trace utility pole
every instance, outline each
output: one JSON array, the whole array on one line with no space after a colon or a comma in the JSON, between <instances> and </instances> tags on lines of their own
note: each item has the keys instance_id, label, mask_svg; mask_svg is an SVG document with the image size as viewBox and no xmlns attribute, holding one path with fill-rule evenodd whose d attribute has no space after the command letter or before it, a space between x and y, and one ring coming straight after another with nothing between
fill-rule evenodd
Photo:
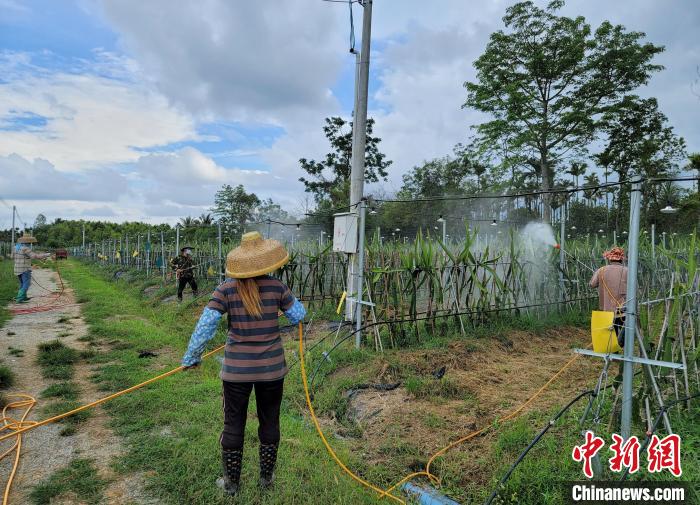
<instances>
[{"instance_id":1,"label":"utility pole","mask_svg":"<svg viewBox=\"0 0 700 505\"><path fill-rule=\"evenodd\" d=\"M632 184L630 213L628 270L625 327L623 382L621 414L621 435L624 441L629 439L631 430L632 412L633 384L634 376L632 359L634 355L637 314L637 277L639 234L639 224L641 204L641 176L636 176Z\"/></svg>"},{"instance_id":2,"label":"utility pole","mask_svg":"<svg viewBox=\"0 0 700 505\"><path fill-rule=\"evenodd\" d=\"M362 338L362 288L363 284L364 256L365 228L365 208L366 203L364 199L360 201L359 208L359 243L357 279L357 283L358 287L357 292L357 296L355 301L356 313L356 325L355 344L357 349L360 349Z\"/></svg>"},{"instance_id":3,"label":"utility pole","mask_svg":"<svg viewBox=\"0 0 700 505\"><path fill-rule=\"evenodd\" d=\"M355 213L360 222L360 203L364 195L363 190L364 183L368 88L370 52L372 5L373 0L363 0L359 3L364 7L361 50L358 60L355 91L355 102L353 122L350 188L350 211ZM350 255L347 283L348 292L355 295L355 303L359 303L362 290L359 279L361 274L358 270L362 268L359 256L362 252L361 250ZM353 303L346 303L346 320L352 320L354 311ZM358 243L358 247L362 248L364 243ZM359 232L364 235L364 229Z\"/></svg>"}]
</instances>

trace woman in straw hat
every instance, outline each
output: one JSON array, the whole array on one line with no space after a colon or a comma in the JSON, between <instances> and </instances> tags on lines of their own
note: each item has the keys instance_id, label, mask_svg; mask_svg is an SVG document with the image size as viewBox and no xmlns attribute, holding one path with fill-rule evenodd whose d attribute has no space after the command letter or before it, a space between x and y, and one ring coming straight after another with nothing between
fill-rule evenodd
<instances>
[{"instance_id":1,"label":"woman in straw hat","mask_svg":"<svg viewBox=\"0 0 700 505\"><path fill-rule=\"evenodd\" d=\"M615 312L613 326L617 336L620 347L624 347L624 326L625 318L624 309L626 301L627 291L627 275L628 269L622 264L625 256L624 250L620 247L615 247L603 253L603 257L608 261L607 265L600 268L595 272L589 283L591 287L598 288L599 296L599 310L604 311Z\"/></svg>"},{"instance_id":2,"label":"woman in straw hat","mask_svg":"<svg viewBox=\"0 0 700 505\"><path fill-rule=\"evenodd\" d=\"M268 275L288 262L288 253L280 243L274 240L264 240L258 232L243 234L241 245L228 253L226 261L226 279L213 293L197 324L182 363L187 369L198 365L207 342L213 337L222 314L228 315L228 335L222 369L223 391L224 428L220 438L224 476L216 482L230 496L238 491L242 463L245 427L250 393L255 388L257 414L259 421L258 435L260 440L260 486L267 489L272 483L280 436L279 419L284 377L288 371L279 332L278 311L282 310L291 324L297 324L306 314L304 307L293 295L286 285Z\"/></svg>"},{"instance_id":3,"label":"woman in straw hat","mask_svg":"<svg viewBox=\"0 0 700 505\"><path fill-rule=\"evenodd\" d=\"M27 295L31 282L32 264L32 259L46 259L52 255L49 253L36 253L28 246L37 242L36 238L24 231L22 236L18 239L13 256L14 260L14 274L18 277L19 285L18 293L15 299L17 303L25 303L30 299Z\"/></svg>"}]
</instances>

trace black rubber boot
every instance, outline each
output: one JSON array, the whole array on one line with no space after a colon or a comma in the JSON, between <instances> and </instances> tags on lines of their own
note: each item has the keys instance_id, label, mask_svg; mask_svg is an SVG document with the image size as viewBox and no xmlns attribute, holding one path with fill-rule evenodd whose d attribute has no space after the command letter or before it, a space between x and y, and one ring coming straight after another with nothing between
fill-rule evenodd
<instances>
[{"instance_id":1,"label":"black rubber boot","mask_svg":"<svg viewBox=\"0 0 700 505\"><path fill-rule=\"evenodd\" d=\"M259 483L261 488L266 489L272 486L274 478L274 472L277 456L278 446L271 444L261 444L259 452L260 460L260 479Z\"/></svg>"},{"instance_id":2,"label":"black rubber boot","mask_svg":"<svg viewBox=\"0 0 700 505\"><path fill-rule=\"evenodd\" d=\"M231 496L235 495L238 491L243 457L243 448L234 450L222 449L222 455L223 477L217 480L217 485L224 490L225 493Z\"/></svg>"}]
</instances>

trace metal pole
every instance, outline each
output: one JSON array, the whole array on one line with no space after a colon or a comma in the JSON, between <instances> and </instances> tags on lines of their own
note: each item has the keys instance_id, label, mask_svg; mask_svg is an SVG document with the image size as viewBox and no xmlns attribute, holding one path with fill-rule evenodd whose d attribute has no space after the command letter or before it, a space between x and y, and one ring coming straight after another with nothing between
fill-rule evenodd
<instances>
[{"instance_id":1,"label":"metal pole","mask_svg":"<svg viewBox=\"0 0 700 505\"><path fill-rule=\"evenodd\" d=\"M624 354L625 358L631 359L634 355L636 325L637 289L637 268L638 258L639 224L641 204L641 177L637 176L632 185L631 194L628 266ZM623 384L621 418L621 435L625 441L630 438L632 415L633 381L634 380L633 365L632 361L625 361L623 371Z\"/></svg>"},{"instance_id":2,"label":"metal pole","mask_svg":"<svg viewBox=\"0 0 700 505\"><path fill-rule=\"evenodd\" d=\"M355 345L358 350L360 348L362 337L361 326L362 328L362 294L364 262L365 222L365 203L364 199L360 201L359 210L359 233L357 275L357 280L355 296L356 326Z\"/></svg>"},{"instance_id":3,"label":"metal pole","mask_svg":"<svg viewBox=\"0 0 700 505\"><path fill-rule=\"evenodd\" d=\"M355 92L355 102L353 123L350 189L350 210L359 215L359 210L357 206L363 198L363 192L365 165L365 154L368 92L372 8L373 0L365 0L362 4L364 9L363 16L362 43L357 68ZM350 257L347 282L347 288L350 293L357 292L357 287L353 285L357 277L357 269L359 265L358 254L354 253ZM352 304L346 304L346 319L352 320Z\"/></svg>"},{"instance_id":4,"label":"metal pole","mask_svg":"<svg viewBox=\"0 0 700 505\"><path fill-rule=\"evenodd\" d=\"M82 226L82 245L83 251L85 248L85 223L83 223Z\"/></svg>"},{"instance_id":5,"label":"metal pole","mask_svg":"<svg viewBox=\"0 0 700 505\"><path fill-rule=\"evenodd\" d=\"M651 243L652 255L652 259L654 263L654 267L656 266L655 263L656 256L655 249L655 223L652 223L651 228Z\"/></svg>"},{"instance_id":6,"label":"metal pole","mask_svg":"<svg viewBox=\"0 0 700 505\"><path fill-rule=\"evenodd\" d=\"M140 272L141 268L141 263L142 265L140 254L140 234L138 234L137 237L137 247L136 251L137 253L136 260L137 268Z\"/></svg>"},{"instance_id":7,"label":"metal pole","mask_svg":"<svg viewBox=\"0 0 700 505\"><path fill-rule=\"evenodd\" d=\"M175 255L179 255L180 253L180 227L177 223L175 227L176 231L176 246ZM177 285L179 281L178 280L176 276L174 276L173 275L175 284Z\"/></svg>"},{"instance_id":8,"label":"metal pole","mask_svg":"<svg viewBox=\"0 0 700 505\"><path fill-rule=\"evenodd\" d=\"M219 283L223 282L224 276L222 269L222 236L221 225L220 220L217 224L218 228L218 257Z\"/></svg>"},{"instance_id":9,"label":"metal pole","mask_svg":"<svg viewBox=\"0 0 700 505\"><path fill-rule=\"evenodd\" d=\"M442 224L442 243L445 244L446 244L446 219L443 219Z\"/></svg>"},{"instance_id":10,"label":"metal pole","mask_svg":"<svg viewBox=\"0 0 700 505\"><path fill-rule=\"evenodd\" d=\"M12 211L12 221L11 242L11 257L13 257L15 248L15 221L16 207L17 206L13 205Z\"/></svg>"},{"instance_id":11,"label":"metal pole","mask_svg":"<svg viewBox=\"0 0 700 505\"><path fill-rule=\"evenodd\" d=\"M566 235L565 237L566 229L566 213L563 205L560 211L560 234L559 265L560 269L559 273L560 293L560 299L562 302L566 299L564 276L564 271L566 263L565 256L565 247Z\"/></svg>"},{"instance_id":12,"label":"metal pole","mask_svg":"<svg viewBox=\"0 0 700 505\"><path fill-rule=\"evenodd\" d=\"M130 265L130 259L131 255L129 245L129 239L128 235L126 235L125 240L125 246L126 254L125 263L127 267Z\"/></svg>"},{"instance_id":13,"label":"metal pole","mask_svg":"<svg viewBox=\"0 0 700 505\"><path fill-rule=\"evenodd\" d=\"M164 237L164 233L165 232L161 231L161 260L162 278L164 283L165 281L166 272L165 265L165 254Z\"/></svg>"},{"instance_id":14,"label":"metal pole","mask_svg":"<svg viewBox=\"0 0 700 505\"><path fill-rule=\"evenodd\" d=\"M150 272L151 247L151 235L150 228L147 233L146 252L146 276L148 276Z\"/></svg>"},{"instance_id":15,"label":"metal pole","mask_svg":"<svg viewBox=\"0 0 700 505\"><path fill-rule=\"evenodd\" d=\"M271 221L268 217L267 224L268 224L267 231L267 238L270 239L271 237Z\"/></svg>"},{"instance_id":16,"label":"metal pole","mask_svg":"<svg viewBox=\"0 0 700 505\"><path fill-rule=\"evenodd\" d=\"M616 246L617 246L617 234L616 230L613 230L613 245Z\"/></svg>"}]
</instances>

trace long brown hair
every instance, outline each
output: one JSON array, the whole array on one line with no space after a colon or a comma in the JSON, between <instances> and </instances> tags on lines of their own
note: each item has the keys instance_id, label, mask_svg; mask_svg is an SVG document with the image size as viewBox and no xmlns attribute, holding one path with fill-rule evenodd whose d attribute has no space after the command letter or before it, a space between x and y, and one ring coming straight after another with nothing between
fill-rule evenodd
<instances>
[{"instance_id":1,"label":"long brown hair","mask_svg":"<svg viewBox=\"0 0 700 505\"><path fill-rule=\"evenodd\" d=\"M258 286L256 280L253 278L247 278L243 279L238 279L238 293L240 296L245 309L248 314L258 319L262 319L262 306Z\"/></svg>"}]
</instances>

